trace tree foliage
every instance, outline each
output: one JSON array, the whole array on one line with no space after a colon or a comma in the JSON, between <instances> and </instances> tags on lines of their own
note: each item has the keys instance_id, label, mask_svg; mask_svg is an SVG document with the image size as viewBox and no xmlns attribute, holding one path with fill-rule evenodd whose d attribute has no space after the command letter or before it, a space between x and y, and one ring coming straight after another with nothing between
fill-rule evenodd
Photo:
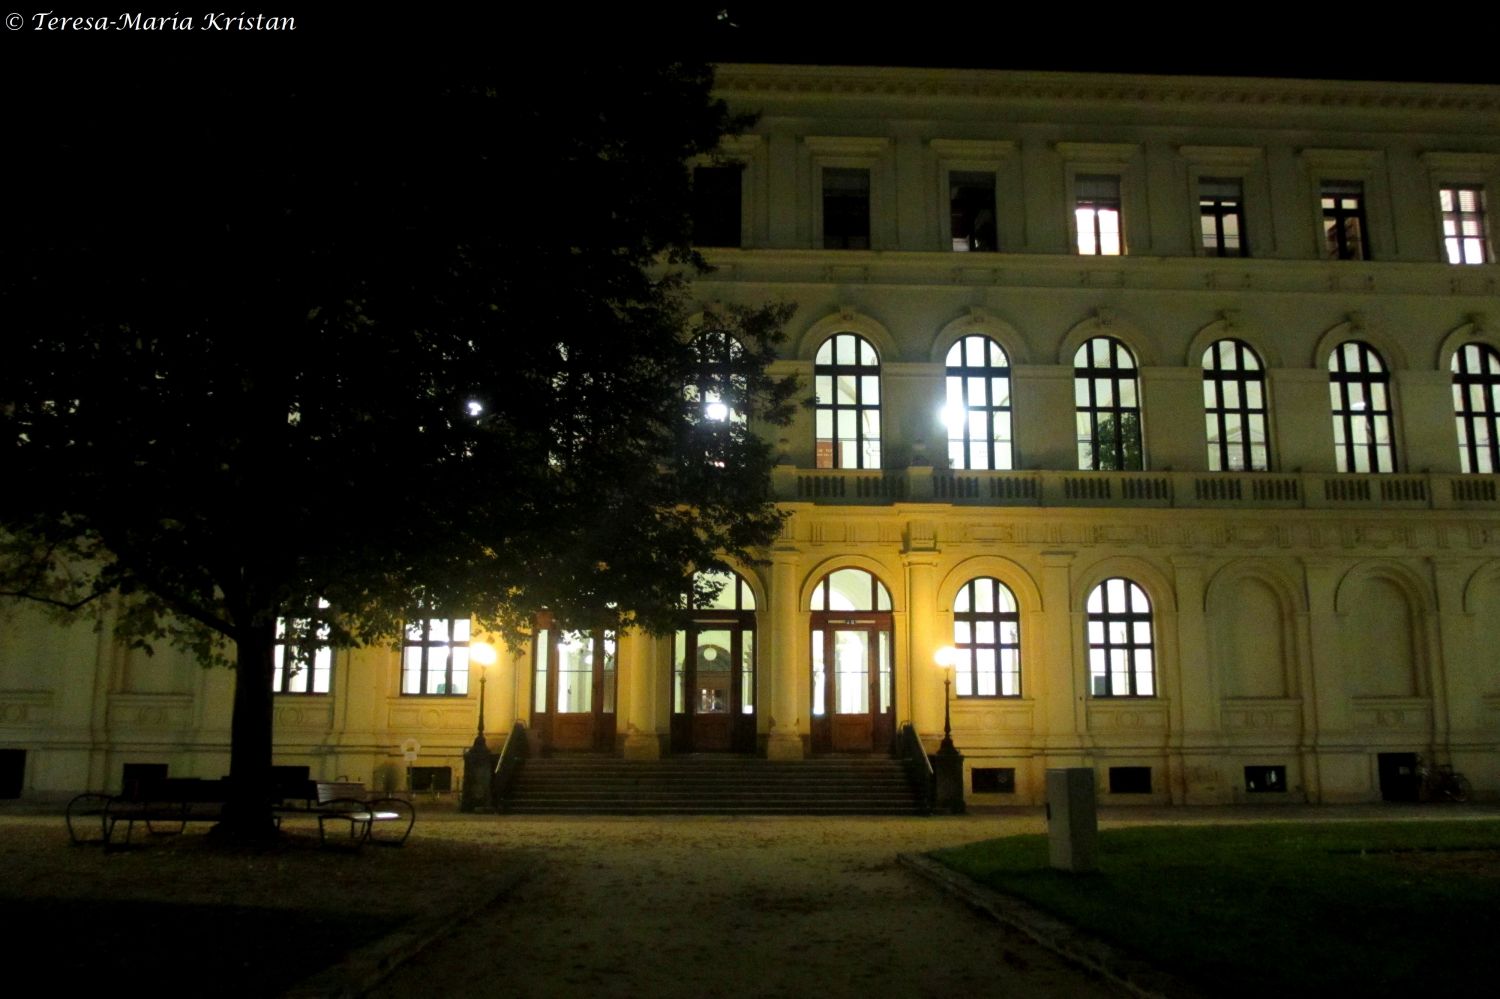
<instances>
[{"instance_id":1,"label":"tree foliage","mask_svg":"<svg viewBox=\"0 0 1500 999\"><path fill-rule=\"evenodd\" d=\"M5 589L75 608L105 594L123 594L125 628L136 641L170 638L210 659L230 641L238 669L235 768L246 740L269 762L269 640L276 618L318 596L332 603L337 640L390 637L413 612L469 613L516 630L540 607L581 623L631 613L646 624L664 624L694 569L751 556L778 528L768 489L769 448L743 421L707 414L708 396L753 421L785 421L792 387L766 374L785 310L716 308L692 324L686 283L700 262L689 246L689 158L708 154L737 123L711 95L708 68L642 58L573 64L540 87L521 70L387 77L384 85L330 76L220 81L187 93L178 82L140 76L108 105L65 90L20 115L28 197L7 239L4 296L8 344L0 379ZM119 106L155 107L170 96L173 115L121 116ZM240 732L241 713L254 714L255 738Z\"/></svg>"}]
</instances>

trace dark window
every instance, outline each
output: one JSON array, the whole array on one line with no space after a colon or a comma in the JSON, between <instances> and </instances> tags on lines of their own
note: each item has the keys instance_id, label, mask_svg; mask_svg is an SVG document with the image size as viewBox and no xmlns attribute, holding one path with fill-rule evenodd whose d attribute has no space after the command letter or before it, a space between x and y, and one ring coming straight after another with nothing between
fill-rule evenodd
<instances>
[{"instance_id":1,"label":"dark window","mask_svg":"<svg viewBox=\"0 0 1500 999\"><path fill-rule=\"evenodd\" d=\"M1463 346L1454 356L1452 363L1453 379L1453 394L1462 472L1490 474L1500 471L1500 353L1488 345L1471 343Z\"/></svg>"},{"instance_id":2,"label":"dark window","mask_svg":"<svg viewBox=\"0 0 1500 999\"><path fill-rule=\"evenodd\" d=\"M406 628L403 648L401 694L406 695L432 694L441 695L463 695L467 693L470 622L469 618L451 619L425 619L409 622Z\"/></svg>"},{"instance_id":3,"label":"dark window","mask_svg":"<svg viewBox=\"0 0 1500 999\"><path fill-rule=\"evenodd\" d=\"M326 694L330 692L334 652L329 643L331 623L318 612L327 612L328 602L319 600L316 610L310 610L303 616L277 618L273 657L273 691L282 694Z\"/></svg>"},{"instance_id":4,"label":"dark window","mask_svg":"<svg viewBox=\"0 0 1500 999\"><path fill-rule=\"evenodd\" d=\"M873 346L864 338L854 333L838 333L825 340L815 355L815 430L816 468L877 469L881 467L880 390L880 363Z\"/></svg>"},{"instance_id":5,"label":"dark window","mask_svg":"<svg viewBox=\"0 0 1500 999\"><path fill-rule=\"evenodd\" d=\"M1286 767L1281 765L1249 766L1244 767L1245 790L1250 793L1283 793L1287 790L1286 783Z\"/></svg>"},{"instance_id":6,"label":"dark window","mask_svg":"<svg viewBox=\"0 0 1500 999\"><path fill-rule=\"evenodd\" d=\"M1209 469L1213 471L1266 471L1268 466L1264 373L1258 357L1248 345L1238 340L1226 339L1212 344L1203 355L1204 392Z\"/></svg>"},{"instance_id":7,"label":"dark window","mask_svg":"<svg viewBox=\"0 0 1500 999\"><path fill-rule=\"evenodd\" d=\"M24 788L26 749L0 749L0 799L16 799L22 796Z\"/></svg>"},{"instance_id":8,"label":"dark window","mask_svg":"<svg viewBox=\"0 0 1500 999\"><path fill-rule=\"evenodd\" d=\"M1351 260L1370 260L1365 213L1364 183L1357 181L1324 181L1321 192L1321 206L1325 246L1325 255L1328 259Z\"/></svg>"},{"instance_id":9,"label":"dark window","mask_svg":"<svg viewBox=\"0 0 1500 999\"><path fill-rule=\"evenodd\" d=\"M1139 470L1143 468L1139 401L1135 362L1130 350L1114 338L1100 337L1084 342L1075 355L1076 430L1079 468L1083 470Z\"/></svg>"},{"instance_id":10,"label":"dark window","mask_svg":"<svg viewBox=\"0 0 1500 999\"><path fill-rule=\"evenodd\" d=\"M1201 178L1199 182L1199 198L1202 245L1208 255L1227 257L1248 256L1245 235L1242 183L1239 179Z\"/></svg>"},{"instance_id":11,"label":"dark window","mask_svg":"<svg viewBox=\"0 0 1500 999\"><path fill-rule=\"evenodd\" d=\"M1114 794L1149 794L1151 790L1151 767L1109 767L1109 793Z\"/></svg>"},{"instance_id":12,"label":"dark window","mask_svg":"<svg viewBox=\"0 0 1500 999\"><path fill-rule=\"evenodd\" d=\"M693 243L705 247L737 247L741 245L741 186L742 168L737 165L696 167L693 174Z\"/></svg>"},{"instance_id":13,"label":"dark window","mask_svg":"<svg viewBox=\"0 0 1500 999\"><path fill-rule=\"evenodd\" d=\"M993 251L997 250L995 195L995 176L989 173L952 172L949 176L949 184L952 248L956 251Z\"/></svg>"},{"instance_id":14,"label":"dark window","mask_svg":"<svg viewBox=\"0 0 1500 999\"><path fill-rule=\"evenodd\" d=\"M1014 595L1004 584L992 578L982 577L968 581L959 591L954 602L954 647L957 655L954 664L955 697L971 697L1020 696L1019 641L1019 615Z\"/></svg>"},{"instance_id":15,"label":"dark window","mask_svg":"<svg viewBox=\"0 0 1500 999\"><path fill-rule=\"evenodd\" d=\"M448 792L452 790L452 768L447 766L413 766L408 768L409 790L416 792Z\"/></svg>"},{"instance_id":16,"label":"dark window","mask_svg":"<svg viewBox=\"0 0 1500 999\"><path fill-rule=\"evenodd\" d=\"M1337 471L1347 473L1387 473L1395 471L1395 462L1388 374L1377 352L1365 343L1351 340L1339 345L1329 357L1330 389L1336 451Z\"/></svg>"},{"instance_id":17,"label":"dark window","mask_svg":"<svg viewBox=\"0 0 1500 999\"><path fill-rule=\"evenodd\" d=\"M870 245L870 173L868 169L844 168L826 168L822 171L823 185L823 246L829 249L868 249Z\"/></svg>"},{"instance_id":18,"label":"dark window","mask_svg":"<svg viewBox=\"0 0 1500 999\"><path fill-rule=\"evenodd\" d=\"M971 792L976 793L992 793L1013 794L1015 790L1015 768L984 768L976 767L971 770Z\"/></svg>"},{"instance_id":19,"label":"dark window","mask_svg":"<svg viewBox=\"0 0 1500 999\"><path fill-rule=\"evenodd\" d=\"M1011 469L1013 465L1009 359L1001 347L986 336L970 335L962 338L951 347L946 358L946 399L944 421L948 429L948 451L950 467L956 469Z\"/></svg>"},{"instance_id":20,"label":"dark window","mask_svg":"<svg viewBox=\"0 0 1500 999\"><path fill-rule=\"evenodd\" d=\"M1444 187L1439 193L1445 251L1448 262L1454 264L1482 264L1488 261L1489 256L1485 231L1485 200L1483 188L1476 186Z\"/></svg>"},{"instance_id":21,"label":"dark window","mask_svg":"<svg viewBox=\"0 0 1500 999\"><path fill-rule=\"evenodd\" d=\"M1154 696L1153 614L1150 602L1144 591L1132 581L1122 578L1111 578L1098 585L1087 599L1087 635L1089 651L1090 694L1095 697Z\"/></svg>"},{"instance_id":22,"label":"dark window","mask_svg":"<svg viewBox=\"0 0 1500 999\"><path fill-rule=\"evenodd\" d=\"M1077 232L1077 250L1080 255L1119 255L1123 253L1121 218L1120 177L1112 175L1080 175L1075 178L1075 221Z\"/></svg>"}]
</instances>

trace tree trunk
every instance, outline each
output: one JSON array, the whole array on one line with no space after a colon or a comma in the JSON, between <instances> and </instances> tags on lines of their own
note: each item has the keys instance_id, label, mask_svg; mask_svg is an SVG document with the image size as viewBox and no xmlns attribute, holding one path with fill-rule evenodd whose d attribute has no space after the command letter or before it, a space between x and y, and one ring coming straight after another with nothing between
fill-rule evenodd
<instances>
[{"instance_id":1,"label":"tree trunk","mask_svg":"<svg viewBox=\"0 0 1500 999\"><path fill-rule=\"evenodd\" d=\"M238 642L231 736L230 797L218 829L219 833L238 839L266 839L276 836L270 802L272 753L274 623L263 627L243 629Z\"/></svg>"}]
</instances>

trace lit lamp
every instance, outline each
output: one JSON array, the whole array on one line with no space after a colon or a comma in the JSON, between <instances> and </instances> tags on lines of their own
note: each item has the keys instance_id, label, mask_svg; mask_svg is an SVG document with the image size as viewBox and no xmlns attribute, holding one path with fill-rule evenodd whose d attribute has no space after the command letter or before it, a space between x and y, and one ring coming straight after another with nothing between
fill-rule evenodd
<instances>
[{"instance_id":1,"label":"lit lamp","mask_svg":"<svg viewBox=\"0 0 1500 999\"><path fill-rule=\"evenodd\" d=\"M497 655L493 646L484 642L477 642L470 645L470 662L477 666L479 685L479 704L476 742L476 746L484 745L484 728L485 687L487 681L486 668L497 662Z\"/></svg>"},{"instance_id":2,"label":"lit lamp","mask_svg":"<svg viewBox=\"0 0 1500 999\"><path fill-rule=\"evenodd\" d=\"M490 779L495 764L484 737L484 709L486 677L486 667L493 665L497 659L496 650L486 642L473 642L469 649L470 667L477 673L479 684L479 704L476 736L473 744L464 754L465 762L463 788L460 805L461 811L470 812L487 807L490 799Z\"/></svg>"},{"instance_id":3,"label":"lit lamp","mask_svg":"<svg viewBox=\"0 0 1500 999\"><path fill-rule=\"evenodd\" d=\"M952 646L944 646L936 651L934 658L936 663L943 672L944 680L944 737L940 745L939 752L947 754L956 752L951 736L951 724L950 693L954 666L958 659L957 651Z\"/></svg>"}]
</instances>

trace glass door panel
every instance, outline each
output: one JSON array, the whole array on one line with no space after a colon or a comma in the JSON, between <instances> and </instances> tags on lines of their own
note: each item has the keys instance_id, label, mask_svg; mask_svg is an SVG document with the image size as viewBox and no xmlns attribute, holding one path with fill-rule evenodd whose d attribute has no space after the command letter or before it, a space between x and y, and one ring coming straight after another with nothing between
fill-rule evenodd
<instances>
[{"instance_id":1,"label":"glass door panel","mask_svg":"<svg viewBox=\"0 0 1500 999\"><path fill-rule=\"evenodd\" d=\"M696 651L695 712L700 715L717 715L730 713L732 685L733 646L732 633L727 630L703 630L698 633Z\"/></svg>"},{"instance_id":2,"label":"glass door panel","mask_svg":"<svg viewBox=\"0 0 1500 999\"><path fill-rule=\"evenodd\" d=\"M820 629L813 629L812 634L812 716L821 717L827 715L826 702L826 687L827 683L825 657L824 632Z\"/></svg>"},{"instance_id":3,"label":"glass door panel","mask_svg":"<svg viewBox=\"0 0 1500 999\"><path fill-rule=\"evenodd\" d=\"M566 631L561 634L557 651L558 675L556 710L560 713L585 713L591 711L593 700L593 645L590 634L579 632Z\"/></svg>"},{"instance_id":4,"label":"glass door panel","mask_svg":"<svg viewBox=\"0 0 1500 999\"><path fill-rule=\"evenodd\" d=\"M835 688L835 712L841 714L868 714L870 709L869 658L869 634L863 631L850 631L840 630L834 632Z\"/></svg>"}]
</instances>

